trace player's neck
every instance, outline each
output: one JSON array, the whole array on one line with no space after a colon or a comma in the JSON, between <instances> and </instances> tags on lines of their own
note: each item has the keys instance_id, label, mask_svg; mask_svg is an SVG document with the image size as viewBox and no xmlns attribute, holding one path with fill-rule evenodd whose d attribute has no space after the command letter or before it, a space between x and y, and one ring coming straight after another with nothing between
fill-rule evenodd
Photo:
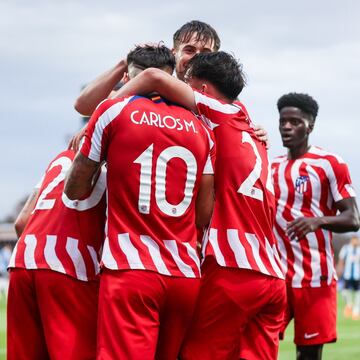
<instances>
[{"instance_id":1,"label":"player's neck","mask_svg":"<svg viewBox=\"0 0 360 360\"><path fill-rule=\"evenodd\" d=\"M308 152L308 151L310 147L308 144L307 140L306 142L296 147L290 148L288 148L288 158L289 160L293 160L297 159L301 157Z\"/></svg>"}]
</instances>

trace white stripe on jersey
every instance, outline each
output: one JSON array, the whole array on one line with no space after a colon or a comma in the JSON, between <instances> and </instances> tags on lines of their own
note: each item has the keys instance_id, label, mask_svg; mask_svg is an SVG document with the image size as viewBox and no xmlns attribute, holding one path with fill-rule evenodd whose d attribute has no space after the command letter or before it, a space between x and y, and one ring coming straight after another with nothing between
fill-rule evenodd
<instances>
[{"instance_id":1,"label":"white stripe on jersey","mask_svg":"<svg viewBox=\"0 0 360 360\"><path fill-rule=\"evenodd\" d=\"M195 278L196 277L191 267L185 263L183 261L180 257L179 254L177 245L176 240L164 240L164 244L170 253L174 261L178 267L181 272L187 277L191 278Z\"/></svg>"},{"instance_id":2,"label":"white stripe on jersey","mask_svg":"<svg viewBox=\"0 0 360 360\"><path fill-rule=\"evenodd\" d=\"M91 142L91 147L88 156L91 160L98 162L100 161L101 150L102 136L104 129L118 116L119 116L124 107L125 107L132 98L133 97L127 97L122 102L118 102L111 106L99 117L92 135Z\"/></svg>"},{"instance_id":3,"label":"white stripe on jersey","mask_svg":"<svg viewBox=\"0 0 360 360\"><path fill-rule=\"evenodd\" d=\"M331 153L325 150L319 148L315 146L310 146L308 152L311 153L318 155L322 157L331 156L329 157L334 157L339 163L340 164L345 164L344 160L339 156L336 154Z\"/></svg>"},{"instance_id":4,"label":"white stripe on jersey","mask_svg":"<svg viewBox=\"0 0 360 360\"><path fill-rule=\"evenodd\" d=\"M127 259L129 265L131 269L145 269L145 267L142 262L140 258L139 253L135 246L132 243L130 237L128 233L124 233L122 234L118 234L118 242L120 247Z\"/></svg>"},{"instance_id":5,"label":"white stripe on jersey","mask_svg":"<svg viewBox=\"0 0 360 360\"><path fill-rule=\"evenodd\" d=\"M273 249L270 244L266 238L265 239L265 244L267 255L271 264L272 267L275 272L280 279L284 279L284 275L282 271L278 265L275 259L275 258L281 263L279 260L275 245Z\"/></svg>"},{"instance_id":6,"label":"white stripe on jersey","mask_svg":"<svg viewBox=\"0 0 360 360\"><path fill-rule=\"evenodd\" d=\"M78 242L80 242L76 239L71 237L67 237L66 246L66 250L72 261L73 262L77 278L81 280L87 281L88 280L85 262L80 251L78 247Z\"/></svg>"},{"instance_id":7,"label":"white stripe on jersey","mask_svg":"<svg viewBox=\"0 0 360 360\"><path fill-rule=\"evenodd\" d=\"M297 288L301 287L301 283L303 278L304 278L304 270L302 264L303 260L303 256L300 244L298 241L292 240L294 241L290 241L291 246L294 254L294 263L293 268L294 266L294 273L295 271L292 281L292 287L296 287Z\"/></svg>"},{"instance_id":8,"label":"white stripe on jersey","mask_svg":"<svg viewBox=\"0 0 360 360\"><path fill-rule=\"evenodd\" d=\"M171 274L167 268L161 256L160 250L158 244L149 236L144 235L140 235L140 240L145 244L149 251L149 253L159 273L165 275L171 275Z\"/></svg>"},{"instance_id":9,"label":"white stripe on jersey","mask_svg":"<svg viewBox=\"0 0 360 360\"><path fill-rule=\"evenodd\" d=\"M285 246L285 245L275 226L274 225L273 230L274 234L277 240L279 252L280 252L281 259L280 259L282 267L284 274L286 274L288 269L287 266L287 252Z\"/></svg>"},{"instance_id":10,"label":"white stripe on jersey","mask_svg":"<svg viewBox=\"0 0 360 360\"><path fill-rule=\"evenodd\" d=\"M237 114L241 109L240 105L234 104L225 104L217 100L204 95L199 92L195 91L194 90L194 95L196 104L200 103L205 105L212 109L220 112L226 114Z\"/></svg>"},{"instance_id":11,"label":"white stripe on jersey","mask_svg":"<svg viewBox=\"0 0 360 360\"><path fill-rule=\"evenodd\" d=\"M52 270L61 272L65 274L66 274L66 272L64 268L55 251L56 242L57 240L57 236L53 235L47 235L46 238L46 242L44 250L44 256L47 263Z\"/></svg>"},{"instance_id":12,"label":"white stripe on jersey","mask_svg":"<svg viewBox=\"0 0 360 360\"><path fill-rule=\"evenodd\" d=\"M251 266L247 258L245 250L239 238L237 229L228 229L227 232L227 237L229 245L235 256L236 263L238 264L239 268L251 269Z\"/></svg>"},{"instance_id":13,"label":"white stripe on jersey","mask_svg":"<svg viewBox=\"0 0 360 360\"><path fill-rule=\"evenodd\" d=\"M88 245L87 248L90 254L91 258L92 259L95 271L95 274L98 274L100 272L100 268L97 253L93 246Z\"/></svg>"},{"instance_id":14,"label":"white stripe on jersey","mask_svg":"<svg viewBox=\"0 0 360 360\"><path fill-rule=\"evenodd\" d=\"M35 249L37 244L37 240L35 236L33 235L26 235L24 241L26 245L24 252L24 259L25 267L28 269L36 269L37 265L35 261Z\"/></svg>"},{"instance_id":15,"label":"white stripe on jersey","mask_svg":"<svg viewBox=\"0 0 360 360\"><path fill-rule=\"evenodd\" d=\"M345 188L348 193L349 193L350 197L356 197L356 195L354 187L353 188L352 184L345 184Z\"/></svg>"},{"instance_id":16,"label":"white stripe on jersey","mask_svg":"<svg viewBox=\"0 0 360 360\"><path fill-rule=\"evenodd\" d=\"M327 284L330 285L334 277L337 281L337 276L336 271L334 266L334 262L332 253L331 238L331 234L329 230L323 230L323 232L325 239L326 256L326 260L328 271L328 275Z\"/></svg>"},{"instance_id":17,"label":"white stripe on jersey","mask_svg":"<svg viewBox=\"0 0 360 360\"><path fill-rule=\"evenodd\" d=\"M343 199L343 196L339 193L338 188L337 180L333 169L329 160L325 159L317 159L303 158L302 161L310 165L314 165L323 169L326 174L328 174L327 178L329 181L331 192L335 202L339 201Z\"/></svg>"},{"instance_id":18,"label":"white stripe on jersey","mask_svg":"<svg viewBox=\"0 0 360 360\"><path fill-rule=\"evenodd\" d=\"M219 247L218 241L217 238L217 229L210 228L209 235L209 241L213 248L216 260L218 264L222 266L226 266L226 263L223 255ZM204 255L205 253L205 248L204 250Z\"/></svg>"},{"instance_id":19,"label":"white stripe on jersey","mask_svg":"<svg viewBox=\"0 0 360 360\"><path fill-rule=\"evenodd\" d=\"M8 268L14 268L15 266L15 262L18 246L18 242L17 242L13 250L9 263Z\"/></svg>"},{"instance_id":20,"label":"white stripe on jersey","mask_svg":"<svg viewBox=\"0 0 360 360\"><path fill-rule=\"evenodd\" d=\"M203 174L206 175L206 174L213 175L214 173L214 171L210 155L208 155L206 163L204 167Z\"/></svg>"},{"instance_id":21,"label":"white stripe on jersey","mask_svg":"<svg viewBox=\"0 0 360 360\"><path fill-rule=\"evenodd\" d=\"M281 163L279 166L278 175L279 181L278 179L279 184L280 194L277 206L276 217L276 221L283 230L286 231L286 228L287 222L283 217L282 215L284 211L286 204L288 200L288 187L286 186L285 177L285 171L286 163ZM282 185L285 184L285 186Z\"/></svg>"},{"instance_id":22,"label":"white stripe on jersey","mask_svg":"<svg viewBox=\"0 0 360 360\"><path fill-rule=\"evenodd\" d=\"M254 234L246 233L245 232L245 236L247 241L250 245L252 250L252 253L254 257L254 259L261 272L265 274L270 275L264 264L261 259L259 251L260 245L258 240Z\"/></svg>"},{"instance_id":23,"label":"white stripe on jersey","mask_svg":"<svg viewBox=\"0 0 360 360\"><path fill-rule=\"evenodd\" d=\"M310 254L311 260L310 264L312 272L311 287L320 287L321 285L320 279L321 275L321 270L320 263L321 265L320 253L318 247L318 240L316 237L315 233L308 233L306 236L308 243Z\"/></svg>"},{"instance_id":24,"label":"white stripe on jersey","mask_svg":"<svg viewBox=\"0 0 360 360\"><path fill-rule=\"evenodd\" d=\"M196 250L188 243L186 242L182 244L185 245L187 249L187 252L190 257L194 262L199 270L200 273L200 262L199 255L198 257Z\"/></svg>"},{"instance_id":25,"label":"white stripe on jersey","mask_svg":"<svg viewBox=\"0 0 360 360\"><path fill-rule=\"evenodd\" d=\"M102 258L101 260L105 267L113 270L118 268L117 263L111 251L108 237L106 237L104 242L103 249Z\"/></svg>"}]
</instances>

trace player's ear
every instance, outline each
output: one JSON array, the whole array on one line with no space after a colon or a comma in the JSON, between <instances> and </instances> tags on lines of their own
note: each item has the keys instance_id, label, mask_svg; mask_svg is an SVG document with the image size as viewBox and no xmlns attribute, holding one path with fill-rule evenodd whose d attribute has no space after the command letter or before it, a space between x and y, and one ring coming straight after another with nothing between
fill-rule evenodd
<instances>
[{"instance_id":1,"label":"player's ear","mask_svg":"<svg viewBox=\"0 0 360 360\"><path fill-rule=\"evenodd\" d=\"M208 89L209 91L208 86L206 83L205 84L204 82L201 86L201 92L204 93L208 93Z\"/></svg>"},{"instance_id":2,"label":"player's ear","mask_svg":"<svg viewBox=\"0 0 360 360\"><path fill-rule=\"evenodd\" d=\"M130 80L128 72L125 72L122 79L121 78L121 82L125 83L124 84L128 82Z\"/></svg>"},{"instance_id":3,"label":"player's ear","mask_svg":"<svg viewBox=\"0 0 360 360\"><path fill-rule=\"evenodd\" d=\"M309 135L313 130L314 128L314 121L310 121L308 126L308 130L307 131Z\"/></svg>"}]
</instances>

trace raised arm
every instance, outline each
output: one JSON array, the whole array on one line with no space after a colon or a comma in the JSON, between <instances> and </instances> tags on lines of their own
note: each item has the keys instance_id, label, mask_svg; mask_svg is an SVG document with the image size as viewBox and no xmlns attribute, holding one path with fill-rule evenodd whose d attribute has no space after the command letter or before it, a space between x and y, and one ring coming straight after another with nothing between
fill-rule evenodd
<instances>
[{"instance_id":1,"label":"raised arm","mask_svg":"<svg viewBox=\"0 0 360 360\"><path fill-rule=\"evenodd\" d=\"M137 94L145 95L154 92L158 93L165 98L182 106L192 111L197 112L197 109L193 91L191 87L185 83L175 78L164 71L156 68L148 68L129 81L120 89L114 93L111 97L114 98Z\"/></svg>"},{"instance_id":2,"label":"raised arm","mask_svg":"<svg viewBox=\"0 0 360 360\"><path fill-rule=\"evenodd\" d=\"M77 99L76 99L74 107L79 113L83 115L90 116L93 112L98 104L103 100L109 97L112 91L119 81L121 81L123 77L127 70L127 65L126 60L121 60L117 65L99 76L84 88Z\"/></svg>"}]
</instances>

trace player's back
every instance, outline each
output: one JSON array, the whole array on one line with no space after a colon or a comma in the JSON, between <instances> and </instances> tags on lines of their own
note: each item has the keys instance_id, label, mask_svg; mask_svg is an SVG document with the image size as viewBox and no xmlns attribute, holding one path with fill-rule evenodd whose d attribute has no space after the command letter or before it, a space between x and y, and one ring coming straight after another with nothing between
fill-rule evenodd
<instances>
[{"instance_id":1,"label":"player's back","mask_svg":"<svg viewBox=\"0 0 360 360\"><path fill-rule=\"evenodd\" d=\"M226 104L205 95L195 92L197 105L200 113L205 116L212 122L217 148L217 154L215 170L215 185L216 199L214 212L205 249L205 256L214 256L220 265L230 267L237 267L251 269L269 275L283 278L272 229L275 212L275 205L267 152L264 144L258 140L254 132L252 124L244 105L238 102L231 104Z\"/></svg>"},{"instance_id":2,"label":"player's back","mask_svg":"<svg viewBox=\"0 0 360 360\"><path fill-rule=\"evenodd\" d=\"M36 203L28 222L14 250L9 266L30 269L49 269L70 275L81 280L88 280L95 279L99 271L99 254L104 238L105 212L105 198L106 176L104 170L100 175L91 193L86 199L72 201L66 198L63 193L65 176L70 167L75 156L74 151L68 150L60 153L49 165L43 178Z\"/></svg>"},{"instance_id":3,"label":"player's back","mask_svg":"<svg viewBox=\"0 0 360 360\"><path fill-rule=\"evenodd\" d=\"M101 133L97 134L96 125L88 134L94 140L98 136L102 147L99 158L107 160L108 170L108 239L105 244L103 260L105 267L112 269L123 269L132 268L153 270L167 275L186 276L190 277L199 276L198 263L195 250L196 239L195 220L195 202L200 180L209 159L209 152L212 146L208 131L200 121L190 112L178 106L167 103L159 97L151 98L135 96L128 98L105 102L98 107L98 119L110 120ZM85 146L82 150L86 156L92 152Z\"/></svg>"}]
</instances>

